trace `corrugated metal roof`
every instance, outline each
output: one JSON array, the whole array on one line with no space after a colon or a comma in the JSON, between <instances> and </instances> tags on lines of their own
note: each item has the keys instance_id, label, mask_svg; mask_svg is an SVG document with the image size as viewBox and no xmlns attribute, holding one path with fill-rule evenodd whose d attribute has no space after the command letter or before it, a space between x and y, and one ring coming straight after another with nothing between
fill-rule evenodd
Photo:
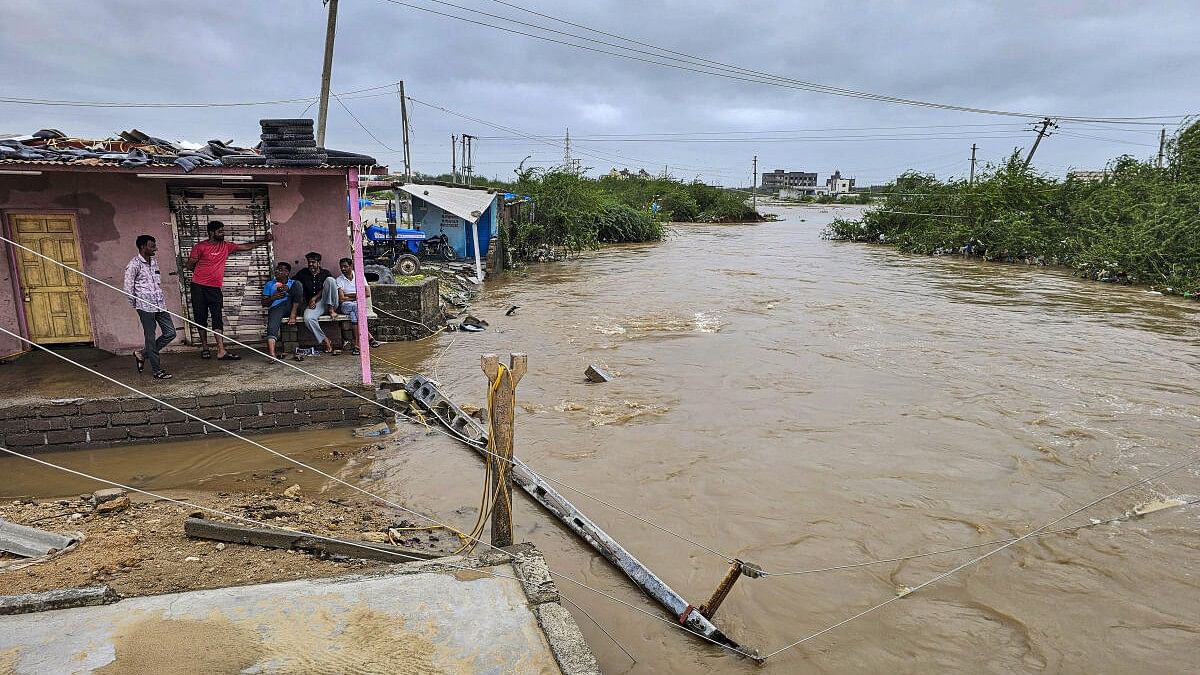
<instances>
[{"instance_id":1,"label":"corrugated metal roof","mask_svg":"<svg viewBox=\"0 0 1200 675\"><path fill-rule=\"evenodd\" d=\"M471 223L476 223L483 213L492 203L496 198L497 194L483 190L449 187L437 185L409 184L399 187L405 192L428 202Z\"/></svg>"}]
</instances>

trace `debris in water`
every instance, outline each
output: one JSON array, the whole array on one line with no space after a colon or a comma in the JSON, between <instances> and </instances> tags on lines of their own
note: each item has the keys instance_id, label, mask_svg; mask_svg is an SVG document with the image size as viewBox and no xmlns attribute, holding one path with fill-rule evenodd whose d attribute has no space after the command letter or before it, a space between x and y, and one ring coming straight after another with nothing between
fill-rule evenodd
<instances>
[{"instance_id":1,"label":"debris in water","mask_svg":"<svg viewBox=\"0 0 1200 675\"><path fill-rule=\"evenodd\" d=\"M895 588L896 597L902 598L912 593L914 589L908 586L902 585Z\"/></svg>"},{"instance_id":2,"label":"debris in water","mask_svg":"<svg viewBox=\"0 0 1200 675\"><path fill-rule=\"evenodd\" d=\"M506 311L505 316L510 316L514 314L516 310L517 310L521 307L517 305L513 305Z\"/></svg>"},{"instance_id":3,"label":"debris in water","mask_svg":"<svg viewBox=\"0 0 1200 675\"><path fill-rule=\"evenodd\" d=\"M595 383L602 383L611 381L612 376L603 369L595 364L590 364L585 371L585 376L588 381Z\"/></svg>"},{"instance_id":4,"label":"debris in water","mask_svg":"<svg viewBox=\"0 0 1200 675\"><path fill-rule=\"evenodd\" d=\"M390 428L384 421L373 425L356 428L353 433L357 437L376 437L386 435L392 432Z\"/></svg>"},{"instance_id":5,"label":"debris in water","mask_svg":"<svg viewBox=\"0 0 1200 675\"><path fill-rule=\"evenodd\" d=\"M1187 504L1184 500L1176 498L1169 498L1167 499L1155 500L1136 505L1133 509L1133 513L1138 516L1142 516L1165 509L1181 506Z\"/></svg>"}]
</instances>

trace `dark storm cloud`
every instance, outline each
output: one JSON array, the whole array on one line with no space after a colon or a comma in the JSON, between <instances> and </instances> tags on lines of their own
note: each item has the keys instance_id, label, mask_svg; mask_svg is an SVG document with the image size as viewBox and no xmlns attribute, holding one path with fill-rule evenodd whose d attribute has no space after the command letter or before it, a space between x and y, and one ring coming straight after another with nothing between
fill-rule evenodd
<instances>
[{"instance_id":1,"label":"dark storm cloud","mask_svg":"<svg viewBox=\"0 0 1200 675\"><path fill-rule=\"evenodd\" d=\"M896 141L830 139L872 131L828 131L809 142L667 143L576 142L585 165L601 170L627 164L739 185L749 181L750 158L757 153L760 167L849 172L866 182L882 181L907 167L963 175L971 141L979 143L981 159L997 160L1033 137L1019 119L915 108L818 94L680 71L544 42L478 23L502 23L480 11L579 32L487 0L453 0L477 11L471 14L426 0L404 0L439 11L471 15L472 24L377 0L341 0L333 90L347 91L405 79L409 95L484 120L539 135L587 137L594 134L695 131L714 132L920 125L1005 124L1009 126L906 130L961 138ZM522 5L572 21L713 60L825 84L936 102L1039 113L1112 117L1188 113L1200 110L1198 23L1190 3L1101 2L1011 3L820 3L614 2L564 3L528 0ZM0 6L0 76L5 97L144 102L272 100L316 95L326 15L319 0L107 2L11 0ZM104 135L133 126L161 136L201 141L217 137L252 143L260 116L298 116L306 103L248 108L154 109L65 108L0 104L0 133L25 133L50 125L78 135ZM1056 174L1071 166L1094 168L1120 153L1150 156L1158 129L1128 130L1063 124L1063 132L1043 143L1036 165ZM508 135L475 122L416 105L412 110L415 169L434 173L448 170L449 134ZM521 140L481 140L477 146L478 173L505 176L527 154L542 164L562 160L562 143ZM392 148L400 147L398 97L388 94L345 101L366 126ZM328 145L372 153L397 167L400 157L376 144L336 102L331 102Z\"/></svg>"}]
</instances>

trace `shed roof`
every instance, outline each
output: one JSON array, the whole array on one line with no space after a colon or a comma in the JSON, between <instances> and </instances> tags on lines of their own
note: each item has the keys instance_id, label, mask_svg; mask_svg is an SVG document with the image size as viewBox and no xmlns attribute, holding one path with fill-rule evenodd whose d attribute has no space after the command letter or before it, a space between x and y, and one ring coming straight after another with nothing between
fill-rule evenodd
<instances>
[{"instance_id":1,"label":"shed roof","mask_svg":"<svg viewBox=\"0 0 1200 675\"><path fill-rule=\"evenodd\" d=\"M398 188L409 194L426 201L471 223L476 223L497 196L494 192L476 189L461 188L424 184L406 184Z\"/></svg>"}]
</instances>

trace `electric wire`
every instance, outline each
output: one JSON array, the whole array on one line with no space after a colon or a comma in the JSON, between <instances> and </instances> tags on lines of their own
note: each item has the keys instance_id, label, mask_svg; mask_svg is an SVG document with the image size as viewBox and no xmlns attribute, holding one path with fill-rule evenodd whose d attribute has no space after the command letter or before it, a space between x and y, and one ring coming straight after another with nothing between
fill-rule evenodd
<instances>
[{"instance_id":1,"label":"electric wire","mask_svg":"<svg viewBox=\"0 0 1200 675\"><path fill-rule=\"evenodd\" d=\"M633 514L579 488L552 477L538 473L538 476L548 481L561 486L575 493L617 510L657 529L701 548L728 561L734 560L732 556L718 552L711 548L683 536L666 527L657 524L645 518ZM277 361L303 374L376 406L388 413L410 421L421 422L415 419L360 393L299 367L288 361ZM100 279L69 266L41 253L16 242L0 234L0 240L53 263L63 268L74 272L86 278L118 292L130 298L134 297L123 290ZM266 353L254 347L227 335L223 335L226 340L270 359ZM199 327L203 326L185 316L170 311L163 307L156 306L156 310L165 312L190 324ZM433 367L435 378L437 366L443 357L453 345L457 338L457 333L438 356ZM105 379L137 393L142 393L112 378L97 371L91 371ZM448 428L438 430L439 432L457 440L469 440ZM26 343L35 344L24 338L0 326L0 331L7 333ZM505 461L509 461L484 448L479 449L490 456L499 458ZM443 523L432 521L444 526L449 530L456 531ZM176 408L176 410L192 417L194 416ZM56 352L48 351L55 356L61 358ZM39 345L34 345L39 348L46 350ZM258 445L252 441L246 441ZM207 422L211 426L215 426ZM87 368L81 365L80 367Z\"/></svg>"},{"instance_id":2,"label":"electric wire","mask_svg":"<svg viewBox=\"0 0 1200 675\"><path fill-rule=\"evenodd\" d=\"M412 515L432 522L454 532L458 531L432 517L412 510L383 498L288 456L190 413L46 348L0 326L0 331L47 353L162 405L233 436L293 463ZM916 592L1029 538L1044 533L1051 527L1112 497L1155 480L1183 468L1200 463L1200 453L1194 453L1191 459L1170 466L1146 478L1127 484L1021 536L1010 540L997 548L938 575L912 589L906 595ZM684 626L670 621L562 574L554 573L558 577L586 588L659 620L701 637L721 647L753 658L757 657L741 650L722 644ZM828 627L760 657L764 660L829 632L856 619L883 608L903 596L897 596L875 605ZM32 459L6 449L2 449L7 453ZM11 244L24 247L0 236Z\"/></svg>"},{"instance_id":3,"label":"electric wire","mask_svg":"<svg viewBox=\"0 0 1200 675\"><path fill-rule=\"evenodd\" d=\"M576 48L660 66L731 79L792 89L920 107L993 115L1037 119L1048 117L1063 120L1106 122L1110 121L1127 122L1142 120L1177 119L1185 115L1172 115L1102 118L1008 111L977 107L945 104L842 88L755 71L652 46L652 48L668 54L661 54L584 36L465 7L443 0L427 0L432 3L534 29L595 44L613 47L625 52L616 52L546 36L440 11L398 0L382 0L385 2L477 25ZM616 36L620 39L637 44L645 44L627 38ZM681 54L684 58L673 57L669 54Z\"/></svg>"},{"instance_id":4,"label":"electric wire","mask_svg":"<svg viewBox=\"0 0 1200 675\"><path fill-rule=\"evenodd\" d=\"M945 549L901 556L819 568L813 568L780 572L774 572L764 571L763 576L796 576L837 571L843 571L881 564L899 562L941 555L1006 543L1012 542L1016 538L1008 538ZM1121 516L1097 522L1091 522L1081 525L1041 532L1036 537L1071 533L1086 529L1127 521L1138 515L1131 512ZM1192 500L1175 505L1179 507L1200 504L1200 500Z\"/></svg>"},{"instance_id":5,"label":"electric wire","mask_svg":"<svg viewBox=\"0 0 1200 675\"><path fill-rule=\"evenodd\" d=\"M380 139L369 129L362 122L342 100L341 97L335 94L334 97L341 106L364 132L378 144L388 150L394 152L402 152L390 146L385 143Z\"/></svg>"},{"instance_id":6,"label":"electric wire","mask_svg":"<svg viewBox=\"0 0 1200 675\"><path fill-rule=\"evenodd\" d=\"M231 513L181 500L105 479L65 467L0 446L0 452L102 483L177 504L255 524L277 528L280 526L257 521ZM550 573L555 577L634 610L654 619L700 638L726 650L754 659L757 655L720 642L615 596L601 589L593 587L564 574L550 569ZM313 538L332 542L350 544L382 553L415 560L425 560L408 554L372 547L366 542L349 541L282 527ZM527 585L528 581L521 576L510 576L444 561L436 560L436 564L458 569L485 573L497 578L511 579ZM511 554L486 542L480 542L506 555Z\"/></svg>"},{"instance_id":7,"label":"electric wire","mask_svg":"<svg viewBox=\"0 0 1200 675\"><path fill-rule=\"evenodd\" d=\"M872 613L900 599L947 578L966 568L984 560L1025 540L1036 536L1062 522L1106 500L1132 489L1146 484L1176 471L1200 463L1200 452L1193 452L1187 460L1176 463L1146 478L1132 482L1097 498L1055 519L1005 543L994 549L958 565L914 587L907 593L895 596L859 612L849 617L767 654L763 658L769 658L832 631L857 619Z\"/></svg>"}]
</instances>

